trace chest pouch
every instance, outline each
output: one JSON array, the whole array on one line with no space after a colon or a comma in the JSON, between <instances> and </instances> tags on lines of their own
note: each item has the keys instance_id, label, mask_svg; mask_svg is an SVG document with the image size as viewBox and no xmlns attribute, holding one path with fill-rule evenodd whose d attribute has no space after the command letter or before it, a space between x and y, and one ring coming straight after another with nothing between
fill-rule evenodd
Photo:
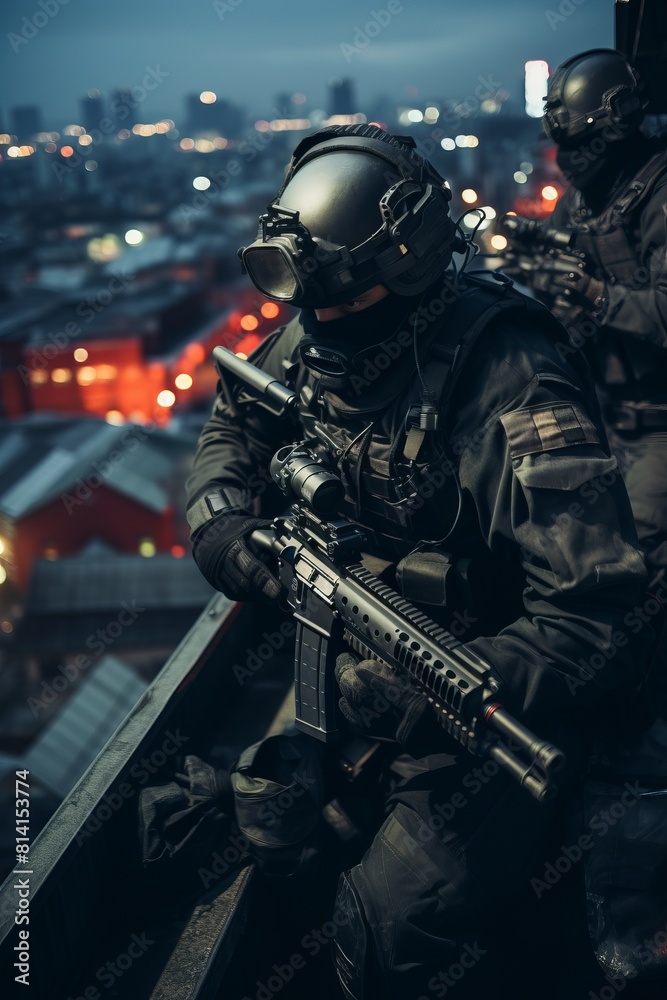
<instances>
[{"instance_id":1,"label":"chest pouch","mask_svg":"<svg viewBox=\"0 0 667 1000\"><path fill-rule=\"evenodd\" d=\"M467 604L463 593L468 590L466 573L471 561L467 559L458 559L444 552L418 550L410 553L399 562L396 568L396 579L397 587L401 595L412 602L443 607L458 608Z\"/></svg>"},{"instance_id":2,"label":"chest pouch","mask_svg":"<svg viewBox=\"0 0 667 1000\"><path fill-rule=\"evenodd\" d=\"M445 609L446 615L437 615L435 611L428 612L438 620L442 620L449 630L466 641L476 635L499 631L504 625L520 616L523 609L522 597L525 581L522 574L518 574L516 579L501 566L489 551L478 551L466 557L431 549L415 549L398 561L395 571L395 586L401 595L412 603Z\"/></svg>"}]
</instances>

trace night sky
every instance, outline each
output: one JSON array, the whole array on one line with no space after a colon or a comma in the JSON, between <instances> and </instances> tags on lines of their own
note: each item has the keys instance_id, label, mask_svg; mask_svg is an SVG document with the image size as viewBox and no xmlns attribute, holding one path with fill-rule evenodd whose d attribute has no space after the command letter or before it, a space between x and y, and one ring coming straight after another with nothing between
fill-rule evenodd
<instances>
[{"instance_id":1,"label":"night sky","mask_svg":"<svg viewBox=\"0 0 667 1000\"><path fill-rule=\"evenodd\" d=\"M6 123L9 106L35 103L43 108L45 129L57 129L79 118L78 99L90 87L106 93L119 86L139 86L150 67L162 78L143 103L142 120L150 121L166 115L177 121L183 113L183 95L208 89L261 115L271 110L279 93L304 92L310 105L326 107L326 85L331 78L353 77L360 108L383 93L397 102L443 97L463 98L473 94L481 76L516 94L525 59L546 58L552 66L580 50L613 44L613 0L377 0L187 0L13 0L2 0L0 15L0 120Z\"/></svg>"}]
</instances>

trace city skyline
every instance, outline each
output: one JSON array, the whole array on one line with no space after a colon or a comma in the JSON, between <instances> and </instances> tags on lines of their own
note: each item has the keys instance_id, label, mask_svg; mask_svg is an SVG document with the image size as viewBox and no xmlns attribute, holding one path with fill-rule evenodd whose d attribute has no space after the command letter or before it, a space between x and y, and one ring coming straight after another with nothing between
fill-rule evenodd
<instances>
[{"instance_id":1,"label":"city skyline","mask_svg":"<svg viewBox=\"0 0 667 1000\"><path fill-rule=\"evenodd\" d=\"M516 91L526 59L545 58L552 66L582 48L613 45L613 3L609 0L570 1L545 8L529 0L511 0L501 6L491 0L475 0L469 5L433 0L392 0L367 8L352 0L344 0L324 10L298 0L197 0L186 7L178 0L147 0L137 9L127 0L81 3L75 0L8 0L0 13L5 58L0 61L0 115L6 121L11 106L36 105L41 109L46 130L61 128L79 115L79 102L89 89L99 89L108 101L113 91L123 87L140 87L147 74L158 81L141 102L145 119L182 115L187 95L211 89L221 98L259 114L272 108L279 93L304 92L311 107L325 107L328 84L336 77L353 77L360 107L389 92L395 101L443 96L461 98L473 93L481 75L491 76L501 88Z\"/></svg>"}]
</instances>

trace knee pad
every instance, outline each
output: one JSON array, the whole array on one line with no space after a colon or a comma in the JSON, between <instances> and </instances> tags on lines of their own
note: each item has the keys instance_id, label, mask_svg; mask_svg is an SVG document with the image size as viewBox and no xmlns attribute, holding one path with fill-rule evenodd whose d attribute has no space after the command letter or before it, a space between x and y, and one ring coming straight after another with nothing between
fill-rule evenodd
<instances>
[{"instance_id":1,"label":"knee pad","mask_svg":"<svg viewBox=\"0 0 667 1000\"><path fill-rule=\"evenodd\" d=\"M237 824L249 843L248 851L265 875L283 877L306 872L310 869L318 849L318 828L322 808L323 788L319 745L311 738L295 731L269 737L246 749L241 755L231 776Z\"/></svg>"},{"instance_id":2,"label":"knee pad","mask_svg":"<svg viewBox=\"0 0 667 1000\"><path fill-rule=\"evenodd\" d=\"M339 876L335 908L336 933L334 939L334 961L339 982L347 1000L369 1000L369 994L364 991L369 962L373 947L371 934L364 915L361 900L352 880L350 872L344 872Z\"/></svg>"}]
</instances>

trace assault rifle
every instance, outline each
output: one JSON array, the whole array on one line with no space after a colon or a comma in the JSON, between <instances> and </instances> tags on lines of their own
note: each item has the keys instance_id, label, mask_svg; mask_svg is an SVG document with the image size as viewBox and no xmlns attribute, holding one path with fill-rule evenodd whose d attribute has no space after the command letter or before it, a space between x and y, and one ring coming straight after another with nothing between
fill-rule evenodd
<instances>
[{"instance_id":1,"label":"assault rifle","mask_svg":"<svg viewBox=\"0 0 667 1000\"><path fill-rule=\"evenodd\" d=\"M472 754L492 759L541 802L554 793L553 775L565 761L561 751L533 734L503 708L494 695L494 681L488 664L362 566L360 559L365 536L356 524L335 514L343 496L342 483L327 465L326 454L317 440L281 448L270 462L271 477L293 502L289 515L275 519L272 533L255 532L252 540L278 558L280 578L296 623L295 669L296 726L324 742L337 738L337 694L334 672L336 656L347 648L411 675L425 691L445 731ZM263 395L265 402L277 416L295 408L298 397L284 385L226 349L217 346L213 352L225 394L232 398L224 374L229 371Z\"/></svg>"},{"instance_id":2,"label":"assault rifle","mask_svg":"<svg viewBox=\"0 0 667 1000\"><path fill-rule=\"evenodd\" d=\"M556 229L543 225L541 221L530 219L515 215L503 215L500 220L500 226L508 241L508 248L499 254L507 263L510 276L515 277L512 271L517 270L516 278L520 281L524 278L527 285L536 285L533 275L539 275L543 267L545 259L549 259L550 270L556 270L568 273L586 266L586 258L584 253L575 247L576 234L572 231Z\"/></svg>"}]
</instances>

